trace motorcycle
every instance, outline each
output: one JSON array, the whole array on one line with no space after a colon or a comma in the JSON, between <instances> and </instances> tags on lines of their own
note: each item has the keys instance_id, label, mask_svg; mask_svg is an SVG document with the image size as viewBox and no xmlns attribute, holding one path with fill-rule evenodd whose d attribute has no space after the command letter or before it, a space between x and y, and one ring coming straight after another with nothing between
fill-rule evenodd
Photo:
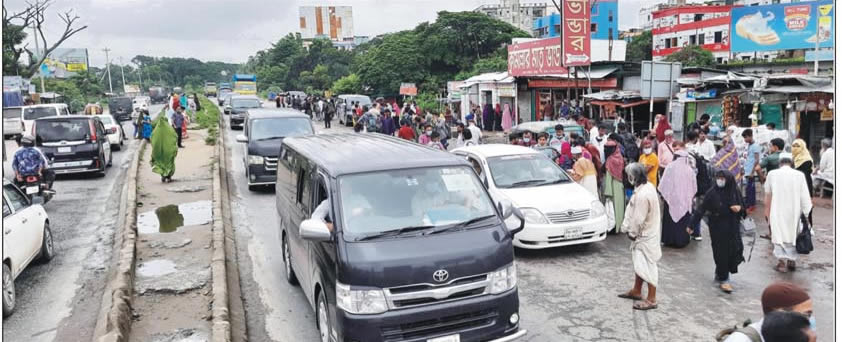
<instances>
[{"instance_id":1,"label":"motorcycle","mask_svg":"<svg viewBox=\"0 0 842 342\"><path fill-rule=\"evenodd\" d=\"M30 175L25 177L21 185L21 188L31 200L33 196L39 196L43 198L43 203L45 204L54 196L56 192L49 188L47 182L41 176L37 175Z\"/></svg>"}]
</instances>

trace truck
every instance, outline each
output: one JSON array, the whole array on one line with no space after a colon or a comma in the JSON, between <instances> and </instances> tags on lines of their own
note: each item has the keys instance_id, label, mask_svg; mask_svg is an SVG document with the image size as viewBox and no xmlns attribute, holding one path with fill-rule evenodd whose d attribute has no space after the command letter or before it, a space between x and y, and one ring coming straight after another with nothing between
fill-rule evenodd
<instances>
[{"instance_id":1,"label":"truck","mask_svg":"<svg viewBox=\"0 0 842 342\"><path fill-rule=\"evenodd\" d=\"M216 97L217 95L217 87L215 82L205 82L204 90L206 98L207 97Z\"/></svg>"},{"instance_id":2,"label":"truck","mask_svg":"<svg viewBox=\"0 0 842 342\"><path fill-rule=\"evenodd\" d=\"M235 74L232 78L233 87L233 91L238 94L245 95L256 95L256 76L252 74Z\"/></svg>"},{"instance_id":3,"label":"truck","mask_svg":"<svg viewBox=\"0 0 842 342\"><path fill-rule=\"evenodd\" d=\"M150 87L149 90L149 95L153 104L158 103L165 103L167 99L167 95L168 95L166 91L163 87L155 86L157 87Z\"/></svg>"}]
</instances>

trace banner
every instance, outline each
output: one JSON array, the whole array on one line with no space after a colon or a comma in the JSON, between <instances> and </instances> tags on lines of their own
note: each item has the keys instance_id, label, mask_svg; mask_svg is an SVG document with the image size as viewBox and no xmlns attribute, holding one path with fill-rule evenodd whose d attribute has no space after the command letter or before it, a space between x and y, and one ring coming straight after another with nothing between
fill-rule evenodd
<instances>
[{"instance_id":1,"label":"banner","mask_svg":"<svg viewBox=\"0 0 842 342\"><path fill-rule=\"evenodd\" d=\"M75 48L55 48L47 57L44 61L44 68L48 70L41 70L45 77L68 78L79 72L83 72L88 70L88 58L87 49Z\"/></svg>"},{"instance_id":2,"label":"banner","mask_svg":"<svg viewBox=\"0 0 842 342\"><path fill-rule=\"evenodd\" d=\"M416 96L417 94L417 88L415 84L413 83L401 83L400 87L400 91L399 94L401 95Z\"/></svg>"},{"instance_id":3,"label":"banner","mask_svg":"<svg viewBox=\"0 0 842 342\"><path fill-rule=\"evenodd\" d=\"M129 94L138 94L140 93L140 89L138 85L129 84L125 84L127 85L124 85L124 93Z\"/></svg>"},{"instance_id":4,"label":"banner","mask_svg":"<svg viewBox=\"0 0 842 342\"><path fill-rule=\"evenodd\" d=\"M508 71L510 76L532 76L552 74L567 74L567 69L562 66L560 39L555 37L514 44L508 46Z\"/></svg>"},{"instance_id":5,"label":"banner","mask_svg":"<svg viewBox=\"0 0 842 342\"><path fill-rule=\"evenodd\" d=\"M829 0L820 1L758 6L736 7L732 9L730 29L732 33L731 52L746 52L799 49L815 49L818 31L819 47L833 48L834 36L833 30L834 4Z\"/></svg>"},{"instance_id":6,"label":"banner","mask_svg":"<svg viewBox=\"0 0 842 342\"><path fill-rule=\"evenodd\" d=\"M3 85L3 92L19 92L24 90L24 79L20 76L4 76L2 81ZM26 89L28 91L28 83Z\"/></svg>"},{"instance_id":7,"label":"banner","mask_svg":"<svg viewBox=\"0 0 842 342\"><path fill-rule=\"evenodd\" d=\"M588 0L563 0L561 5L563 10L561 23L562 29L562 47L563 65L567 67L572 66L585 66L590 65L590 40L591 36L590 29L590 22L591 12Z\"/></svg>"}]
</instances>

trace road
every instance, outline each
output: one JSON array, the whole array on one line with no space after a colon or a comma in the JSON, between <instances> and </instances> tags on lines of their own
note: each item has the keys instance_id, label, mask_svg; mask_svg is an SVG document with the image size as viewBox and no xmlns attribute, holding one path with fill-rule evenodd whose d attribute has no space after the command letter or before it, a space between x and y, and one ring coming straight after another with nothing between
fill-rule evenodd
<instances>
[{"instance_id":1,"label":"road","mask_svg":"<svg viewBox=\"0 0 842 342\"><path fill-rule=\"evenodd\" d=\"M129 164L139 145L139 141L129 138L121 151L113 153L113 164L104 177L93 175L70 175L58 176L54 186L57 194L45 207L50 220L57 253L56 257L47 264L36 263L29 266L16 280L17 300L15 312L3 321L3 339L7 341L91 341L112 258L115 228L118 224L118 213L123 184ZM10 157L17 147L15 141L6 141L6 147ZM130 135L134 131L131 122L123 122L124 131ZM10 161L4 164L4 178L11 174ZM150 109L156 116L163 105L154 105Z\"/></svg>"},{"instance_id":2,"label":"road","mask_svg":"<svg viewBox=\"0 0 842 342\"><path fill-rule=\"evenodd\" d=\"M704 239L683 249L664 248L660 264L659 309L645 312L632 310L632 302L615 296L630 289L634 281L628 239L624 236L609 236L605 241L589 245L536 251L516 250L522 327L528 330L525 341L711 341L719 330L750 318L757 321L761 315L760 296L766 285L778 280L788 280L805 287L813 298L819 333L823 340L833 340L834 305L832 208L829 200L818 200L815 211L816 251L802 261L798 272L783 274L774 272L770 241L758 239L751 261L740 266L740 272L731 276L735 293L723 294L714 282L712 253L706 227L702 228ZM244 300L249 341L317 341L314 314L300 288L288 285L283 277L283 265L273 192L250 192L246 185L243 163L243 148L233 141L239 132L225 129L226 146L230 152L232 189L232 207L242 291ZM332 130L323 130L321 122L315 122L319 132L351 130L335 124ZM746 250L750 248L751 238L745 238ZM760 224L760 230L765 233L767 225Z\"/></svg>"}]
</instances>

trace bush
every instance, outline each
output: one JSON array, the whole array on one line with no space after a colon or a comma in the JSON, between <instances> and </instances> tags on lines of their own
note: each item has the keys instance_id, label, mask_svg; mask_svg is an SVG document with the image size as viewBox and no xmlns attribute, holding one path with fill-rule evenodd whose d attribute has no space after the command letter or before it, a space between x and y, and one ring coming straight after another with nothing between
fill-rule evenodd
<instances>
[{"instance_id":1,"label":"bush","mask_svg":"<svg viewBox=\"0 0 842 342\"><path fill-rule=\"evenodd\" d=\"M205 140L206 145L215 145L219 135L218 125L219 125L220 112L217 105L203 96L199 96L200 105L202 109L196 113L196 122L201 129L207 129L208 135Z\"/></svg>"}]
</instances>

